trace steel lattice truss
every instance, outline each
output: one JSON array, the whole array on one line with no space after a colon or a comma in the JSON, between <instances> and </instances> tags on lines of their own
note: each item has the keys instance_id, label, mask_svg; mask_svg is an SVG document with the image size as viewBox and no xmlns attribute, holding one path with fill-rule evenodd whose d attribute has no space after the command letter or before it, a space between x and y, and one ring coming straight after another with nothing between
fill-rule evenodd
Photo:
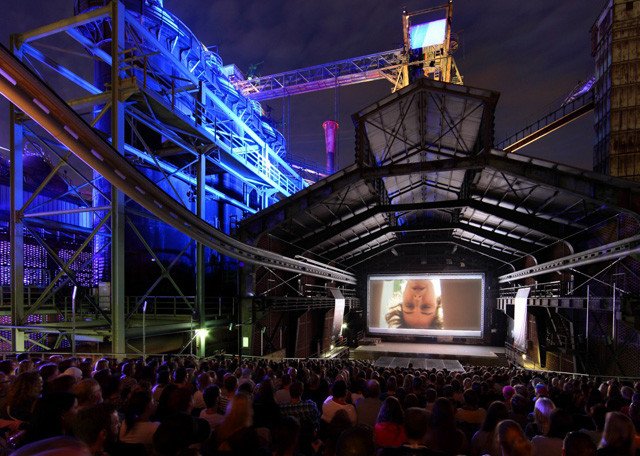
<instances>
[{"instance_id":1,"label":"steel lattice truss","mask_svg":"<svg viewBox=\"0 0 640 456\"><path fill-rule=\"evenodd\" d=\"M243 80L233 80L235 86L245 95L255 100L264 100L327 89L347 85L381 79L387 79L393 84L401 87L407 84L403 82L401 70L406 61L404 48L353 58L286 72Z\"/></svg>"},{"instance_id":2,"label":"steel lattice truss","mask_svg":"<svg viewBox=\"0 0 640 456\"><path fill-rule=\"evenodd\" d=\"M270 237L287 240L287 251L328 262L344 268L354 268L383 257L388 259L392 248L426 252L427 258L454 251L467 251L491 265L507 282L546 273L551 259L565 270L594 257L589 244L596 232L609 223L625 223L638 227L638 184L527 157L506 154L491 148L493 111L498 96L488 91L422 80L383 99L353 116L357 126L357 164L246 220L241 227L248 237ZM630 238L623 240L621 235L619 246L610 245L617 255L632 255L637 249L637 243ZM616 258L598 254L599 262Z\"/></svg>"}]
</instances>

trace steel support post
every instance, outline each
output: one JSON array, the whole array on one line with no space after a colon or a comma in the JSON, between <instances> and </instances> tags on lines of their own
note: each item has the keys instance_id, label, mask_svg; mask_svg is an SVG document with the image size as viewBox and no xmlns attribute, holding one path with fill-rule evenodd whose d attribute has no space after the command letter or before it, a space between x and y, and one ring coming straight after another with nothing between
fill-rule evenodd
<instances>
[{"instance_id":1,"label":"steel support post","mask_svg":"<svg viewBox=\"0 0 640 456\"><path fill-rule=\"evenodd\" d=\"M23 208L23 126L17 118L18 114L17 108L12 104L10 110L10 190L11 195L10 212L10 245L11 267L11 293L12 303L11 307L12 325L11 350L21 352L25 350L25 332L17 327L23 325L24 313L24 229L22 212ZM15 47L14 38L12 37L12 49L15 55L20 59L20 53Z\"/></svg>"},{"instance_id":2,"label":"steel support post","mask_svg":"<svg viewBox=\"0 0 640 456\"><path fill-rule=\"evenodd\" d=\"M239 282L238 293L239 297L238 302L238 322L240 326L238 329L238 355L247 354L251 355L253 344L252 336L253 332L253 323L255 320L255 314L253 306L253 302L255 293L255 266L246 264L240 268L238 278ZM243 336L248 338L249 342L248 347L243 347Z\"/></svg>"},{"instance_id":3,"label":"steel support post","mask_svg":"<svg viewBox=\"0 0 640 456\"><path fill-rule=\"evenodd\" d=\"M196 308L198 312L198 326L201 331L201 335L197 339L197 356L204 357L206 352L206 337L204 332L206 328L205 299L205 247L202 243L198 242L196 246ZM206 154L200 154L198 159L197 180L197 215L204 220L206 215L205 200L206 158Z\"/></svg>"},{"instance_id":4,"label":"steel support post","mask_svg":"<svg viewBox=\"0 0 640 456\"><path fill-rule=\"evenodd\" d=\"M112 351L120 357L126 352L125 303L125 263L124 259L125 207L124 194L115 187L111 185L111 205L112 209L111 224L112 237L111 242L111 305L112 327ZM111 141L113 146L120 154L124 155L124 113L125 105L120 100L120 53L125 50L124 41L125 23L124 25L125 9L119 1L113 1L111 12L112 35L111 48L112 63L111 68Z\"/></svg>"}]
</instances>

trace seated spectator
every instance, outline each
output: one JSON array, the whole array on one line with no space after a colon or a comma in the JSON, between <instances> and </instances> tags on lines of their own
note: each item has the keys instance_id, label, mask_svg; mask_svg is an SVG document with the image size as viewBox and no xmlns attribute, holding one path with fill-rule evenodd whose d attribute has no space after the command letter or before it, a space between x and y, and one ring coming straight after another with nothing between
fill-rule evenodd
<instances>
[{"instance_id":1,"label":"seated spectator","mask_svg":"<svg viewBox=\"0 0 640 456\"><path fill-rule=\"evenodd\" d=\"M30 421L35 404L43 388L43 382L38 372L32 371L30 372L25 372L17 376L10 385L7 395L5 410L3 410L3 418L14 419L24 421Z\"/></svg>"},{"instance_id":2,"label":"seated spectator","mask_svg":"<svg viewBox=\"0 0 640 456\"><path fill-rule=\"evenodd\" d=\"M429 418L426 411L421 408L410 408L405 412L404 427L406 438L405 442L400 446L395 448L391 447L383 448L379 454L381 456L435 456L443 453L436 452L424 445L423 441L428 429Z\"/></svg>"},{"instance_id":3,"label":"seated spectator","mask_svg":"<svg viewBox=\"0 0 640 456\"><path fill-rule=\"evenodd\" d=\"M373 443L371 427L364 425L359 425L342 432L337 441L336 448L336 455L341 456L371 456L375 454L375 446Z\"/></svg>"},{"instance_id":4,"label":"seated spectator","mask_svg":"<svg viewBox=\"0 0 640 456\"><path fill-rule=\"evenodd\" d=\"M288 416L292 416L298 420L300 425L300 449L308 452L319 425L320 414L316 404L311 399L302 400L303 386L302 382L293 382L290 388L291 401L289 404L280 406L280 410L283 417Z\"/></svg>"},{"instance_id":5,"label":"seated spectator","mask_svg":"<svg viewBox=\"0 0 640 456\"><path fill-rule=\"evenodd\" d=\"M75 420L78 409L78 403L75 396L71 393L65 392L59 393L51 393L38 399L35 405L31 421L24 438L24 442L28 443L57 436L70 435L72 431L72 427Z\"/></svg>"},{"instance_id":6,"label":"seated spectator","mask_svg":"<svg viewBox=\"0 0 640 456\"><path fill-rule=\"evenodd\" d=\"M357 421L360 424L365 424L374 427L376 423L377 419L382 403L380 399L380 386L378 380L368 380L364 393L364 397L356 401L355 406L356 407Z\"/></svg>"},{"instance_id":7,"label":"seated spectator","mask_svg":"<svg viewBox=\"0 0 640 456\"><path fill-rule=\"evenodd\" d=\"M327 397L322 406L322 414L321 419L329 424L338 410L344 410L347 414L352 424L355 425L357 421L356 411L353 405L346 402L347 391L347 387L344 380L337 380L332 387L332 395Z\"/></svg>"},{"instance_id":8,"label":"seated spectator","mask_svg":"<svg viewBox=\"0 0 640 456\"><path fill-rule=\"evenodd\" d=\"M254 426L258 429L271 429L279 420L281 416L280 408L275 402L273 390L273 384L269 378L265 378L257 387L257 391L253 401L253 408L254 412L253 419Z\"/></svg>"},{"instance_id":9,"label":"seated spectator","mask_svg":"<svg viewBox=\"0 0 640 456\"><path fill-rule=\"evenodd\" d=\"M458 429L456 425L453 406L449 399L441 397L436 400L432 409L431 418L431 425L427 432L425 440L426 445L431 449L454 455L462 453L466 451L467 443L464 433Z\"/></svg>"},{"instance_id":10,"label":"seated spectator","mask_svg":"<svg viewBox=\"0 0 640 456\"><path fill-rule=\"evenodd\" d=\"M169 383L170 377L170 372L167 370L159 370L156 376L156 383L153 388L152 391L153 398L156 403L158 403L163 390Z\"/></svg>"},{"instance_id":11,"label":"seated spectator","mask_svg":"<svg viewBox=\"0 0 640 456\"><path fill-rule=\"evenodd\" d=\"M200 445L207 439L210 434L210 429L208 423L204 420L197 418L185 413L177 413L167 418L162 422L153 436L153 448L155 456L175 456L196 455L200 454Z\"/></svg>"},{"instance_id":12,"label":"seated spectator","mask_svg":"<svg viewBox=\"0 0 640 456\"><path fill-rule=\"evenodd\" d=\"M97 405L103 401L101 388L99 383L93 378L86 378L73 385L72 392L78 398L78 410Z\"/></svg>"},{"instance_id":13,"label":"seated spectator","mask_svg":"<svg viewBox=\"0 0 640 456\"><path fill-rule=\"evenodd\" d=\"M237 378L229 373L223 376L223 387L221 388L221 392L219 400L218 413L225 414L227 405L236 394L237 384Z\"/></svg>"},{"instance_id":14,"label":"seated spectator","mask_svg":"<svg viewBox=\"0 0 640 456\"><path fill-rule=\"evenodd\" d=\"M455 418L460 429L464 432L467 439L469 441L478 429L486 417L486 413L485 409L479 407L479 399L477 393L472 389L466 389L463 394L463 406L456 411Z\"/></svg>"},{"instance_id":15,"label":"seated spectator","mask_svg":"<svg viewBox=\"0 0 640 456\"><path fill-rule=\"evenodd\" d=\"M204 391L208 386L212 384L212 380L210 376L206 371L197 376L196 381L196 391L193 396L193 405L194 411L198 411L198 414L202 410L206 408L203 396Z\"/></svg>"},{"instance_id":16,"label":"seated spectator","mask_svg":"<svg viewBox=\"0 0 640 456\"><path fill-rule=\"evenodd\" d=\"M606 416L605 424L601 441L597 453L598 456L632 456L635 452L634 443L635 431L630 418L619 412L609 412Z\"/></svg>"},{"instance_id":17,"label":"seated spectator","mask_svg":"<svg viewBox=\"0 0 640 456\"><path fill-rule=\"evenodd\" d=\"M431 411L436 400L438 396L437 397L437 392L436 390L432 388L428 388L425 392L426 403L425 408L427 412L431 412Z\"/></svg>"},{"instance_id":18,"label":"seated spectator","mask_svg":"<svg viewBox=\"0 0 640 456\"><path fill-rule=\"evenodd\" d=\"M529 423L528 418L531 409L531 405L529 400L525 396L516 393L511 397L509 419L516 421L524 430Z\"/></svg>"},{"instance_id":19,"label":"seated spectator","mask_svg":"<svg viewBox=\"0 0 640 456\"><path fill-rule=\"evenodd\" d=\"M291 383L291 377L287 374L283 374L281 380L281 387L275 392L274 396L275 402L279 405L283 405L287 404L291 401L291 397L289 391Z\"/></svg>"},{"instance_id":20,"label":"seated spectator","mask_svg":"<svg viewBox=\"0 0 640 456\"><path fill-rule=\"evenodd\" d=\"M486 416L479 430L473 436L471 440L471 456L478 456L487 454L493 456L499 456L496 444L495 432L498 422L508 419L509 414L507 407L503 402L496 401L491 404L487 410Z\"/></svg>"},{"instance_id":21,"label":"seated spectator","mask_svg":"<svg viewBox=\"0 0 640 456\"><path fill-rule=\"evenodd\" d=\"M606 407L601 404L596 404L589 409L589 415L592 421L593 427L589 427L584 429L580 429L580 431L588 435L592 440L596 446L598 446L602 437L607 411Z\"/></svg>"},{"instance_id":22,"label":"seated spectator","mask_svg":"<svg viewBox=\"0 0 640 456\"><path fill-rule=\"evenodd\" d=\"M159 422L152 422L150 419L155 410L151 393L146 390L139 390L132 393L124 405L124 419L120 429L119 436L120 442L131 444L144 444L148 451L151 451L153 443L153 436L160 424Z\"/></svg>"},{"instance_id":23,"label":"seated spectator","mask_svg":"<svg viewBox=\"0 0 640 456\"><path fill-rule=\"evenodd\" d=\"M590 436L582 432L572 432L568 433L563 442L563 456L596 456L597 449Z\"/></svg>"},{"instance_id":24,"label":"seated spectator","mask_svg":"<svg viewBox=\"0 0 640 456\"><path fill-rule=\"evenodd\" d=\"M259 438L257 433L253 426L253 411L251 405L251 399L247 396L243 394L236 394L230 403L228 412L225 416L224 421L218 426L210 444L212 450L210 454L217 454L217 452L223 452L241 455L248 455L257 454L261 447Z\"/></svg>"},{"instance_id":25,"label":"seated spectator","mask_svg":"<svg viewBox=\"0 0 640 456\"><path fill-rule=\"evenodd\" d=\"M224 419L224 415L218 413L218 404L220 393L220 388L216 385L210 385L204 390L203 397L205 404L205 409L201 411L199 417L206 420L209 424L212 431L215 431L218 426Z\"/></svg>"},{"instance_id":26,"label":"seated spectator","mask_svg":"<svg viewBox=\"0 0 640 456\"><path fill-rule=\"evenodd\" d=\"M78 412L73 427L73 432L76 437L87 445L92 455L100 455L105 452L117 454L117 448L115 448L118 434L119 419L115 409L109 404L103 403L95 406L83 409Z\"/></svg>"},{"instance_id":27,"label":"seated spectator","mask_svg":"<svg viewBox=\"0 0 640 456\"><path fill-rule=\"evenodd\" d=\"M274 426L272 438L272 446L271 448L273 456L294 456L298 454L298 446L301 427L299 422L294 416L285 416Z\"/></svg>"},{"instance_id":28,"label":"seated spectator","mask_svg":"<svg viewBox=\"0 0 640 456\"><path fill-rule=\"evenodd\" d=\"M549 425L549 430L547 435L535 435L531 441L532 445L532 456L562 456L563 441L567 434L572 430L573 422L571 415L566 411L562 409L556 409L550 414Z\"/></svg>"},{"instance_id":29,"label":"seated spectator","mask_svg":"<svg viewBox=\"0 0 640 456\"><path fill-rule=\"evenodd\" d=\"M555 406L551 399L544 397L542 397L536 400L534 408L533 417L534 418L533 422L528 424L525 430L525 432L528 438L532 438L537 435L547 435L549 428L549 419L552 411L555 410Z\"/></svg>"},{"instance_id":30,"label":"seated spectator","mask_svg":"<svg viewBox=\"0 0 640 456\"><path fill-rule=\"evenodd\" d=\"M499 423L496 429L497 437L497 444L501 452L501 456L531 456L531 444L518 423L512 420L504 420Z\"/></svg>"},{"instance_id":31,"label":"seated spectator","mask_svg":"<svg viewBox=\"0 0 640 456\"><path fill-rule=\"evenodd\" d=\"M404 427L404 412L397 398L390 396L385 399L381 406L374 428L374 440L377 446L382 447L395 447L399 446L405 442L406 438Z\"/></svg>"},{"instance_id":32,"label":"seated spectator","mask_svg":"<svg viewBox=\"0 0 640 456\"><path fill-rule=\"evenodd\" d=\"M502 388L502 395L505 403L509 408L511 403L511 399L516 393L516 391L514 387L510 385L507 385Z\"/></svg>"}]
</instances>

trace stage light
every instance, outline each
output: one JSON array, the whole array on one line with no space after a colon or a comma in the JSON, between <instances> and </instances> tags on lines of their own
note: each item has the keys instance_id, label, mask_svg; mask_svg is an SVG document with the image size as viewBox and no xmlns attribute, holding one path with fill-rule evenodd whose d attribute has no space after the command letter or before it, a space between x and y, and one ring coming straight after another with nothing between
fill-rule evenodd
<instances>
[{"instance_id":1,"label":"stage light","mask_svg":"<svg viewBox=\"0 0 640 456\"><path fill-rule=\"evenodd\" d=\"M527 359L527 355L523 353L522 356L522 358L525 362Z\"/></svg>"},{"instance_id":2,"label":"stage light","mask_svg":"<svg viewBox=\"0 0 640 456\"><path fill-rule=\"evenodd\" d=\"M198 328L200 329L196 329L195 332L196 337L198 337L202 339L204 339L208 336L209 332L209 330L204 328Z\"/></svg>"},{"instance_id":3,"label":"stage light","mask_svg":"<svg viewBox=\"0 0 640 456\"><path fill-rule=\"evenodd\" d=\"M330 350L333 350L335 348L333 344L330 345Z\"/></svg>"},{"instance_id":4,"label":"stage light","mask_svg":"<svg viewBox=\"0 0 640 456\"><path fill-rule=\"evenodd\" d=\"M341 327L343 328L341 329L347 329L348 327L347 323L343 323Z\"/></svg>"}]
</instances>

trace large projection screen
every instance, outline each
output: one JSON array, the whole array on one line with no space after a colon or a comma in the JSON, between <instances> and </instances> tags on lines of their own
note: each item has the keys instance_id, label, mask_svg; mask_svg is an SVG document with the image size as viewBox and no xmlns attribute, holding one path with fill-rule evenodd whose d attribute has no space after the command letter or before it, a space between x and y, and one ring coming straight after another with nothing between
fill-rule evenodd
<instances>
[{"instance_id":1,"label":"large projection screen","mask_svg":"<svg viewBox=\"0 0 640 456\"><path fill-rule=\"evenodd\" d=\"M367 322L368 330L371 334L388 335L482 337L483 331L484 287L484 274L415 274L413 275L372 275L368 277L367 312Z\"/></svg>"}]
</instances>

